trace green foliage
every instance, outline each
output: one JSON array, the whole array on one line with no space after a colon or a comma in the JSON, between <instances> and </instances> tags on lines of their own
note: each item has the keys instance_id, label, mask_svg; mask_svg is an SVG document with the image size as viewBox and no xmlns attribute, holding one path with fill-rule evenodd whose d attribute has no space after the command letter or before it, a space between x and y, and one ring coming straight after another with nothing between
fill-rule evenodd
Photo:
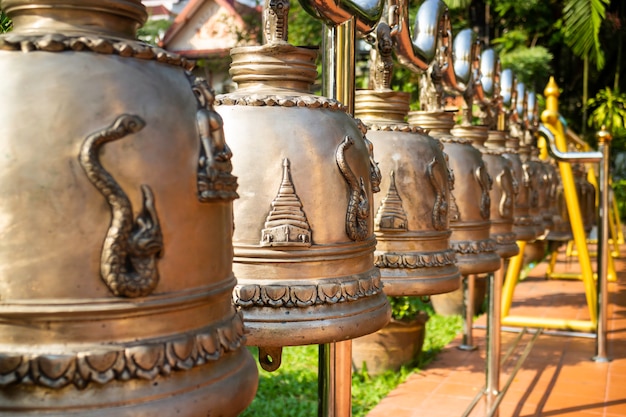
<instances>
[{"instance_id":1,"label":"green foliage","mask_svg":"<svg viewBox=\"0 0 626 417\"><path fill-rule=\"evenodd\" d=\"M392 318L398 320L409 321L415 318L421 312L425 312L431 315L435 313L430 303L425 301L420 297L399 296L397 297L388 297L392 312Z\"/></svg>"},{"instance_id":2,"label":"green foliage","mask_svg":"<svg viewBox=\"0 0 626 417\"><path fill-rule=\"evenodd\" d=\"M619 212L623 221L626 220L626 179L620 179L620 180L613 182L614 197L616 200Z\"/></svg>"},{"instance_id":3,"label":"green foliage","mask_svg":"<svg viewBox=\"0 0 626 417\"><path fill-rule=\"evenodd\" d=\"M0 9L0 33L4 33L9 32L12 28L13 27L11 19L2 11Z\"/></svg>"},{"instance_id":4,"label":"green foliage","mask_svg":"<svg viewBox=\"0 0 626 417\"><path fill-rule=\"evenodd\" d=\"M592 127L598 130L604 125L613 136L626 127L626 94L615 91L607 87L598 92L595 97L588 100L588 107L592 110L588 120L588 126Z\"/></svg>"},{"instance_id":5,"label":"green foliage","mask_svg":"<svg viewBox=\"0 0 626 417\"><path fill-rule=\"evenodd\" d=\"M575 55L581 58L589 56L591 62L595 62L598 69L603 69L605 60L599 37L600 28L605 16L605 9L611 0L567 0L563 9L563 32L565 36L565 42L572 50Z\"/></svg>"},{"instance_id":6,"label":"green foliage","mask_svg":"<svg viewBox=\"0 0 626 417\"><path fill-rule=\"evenodd\" d=\"M549 79L551 72L551 64L553 57L551 53L545 48L541 46L536 46L531 48L524 46L520 46L508 52L500 53L501 64L503 68L511 68L519 81L523 82L529 89L536 91L542 91Z\"/></svg>"},{"instance_id":7,"label":"green foliage","mask_svg":"<svg viewBox=\"0 0 626 417\"><path fill-rule=\"evenodd\" d=\"M318 383L317 379L318 359L318 348L315 344L310 346L287 347L283 349L282 365L276 372L268 373L259 368L260 376L257 394L251 405L240 416L245 417L308 417L317 415ZM424 347L419 363L404 366L397 372L389 371L376 376L371 376L365 371L354 373L352 380L352 412L354 417L364 417L384 397L413 373L419 372L419 368L432 361L441 350L456 337L462 328L463 321L460 316L445 316L433 315L426 324L426 333ZM257 349L250 348L253 355L257 358Z\"/></svg>"},{"instance_id":8,"label":"green foliage","mask_svg":"<svg viewBox=\"0 0 626 417\"><path fill-rule=\"evenodd\" d=\"M461 9L469 7L472 1L470 0L444 0L444 3L451 9Z\"/></svg>"},{"instance_id":9,"label":"green foliage","mask_svg":"<svg viewBox=\"0 0 626 417\"><path fill-rule=\"evenodd\" d=\"M144 26L138 29L137 34L138 39L151 44L156 45L173 22L165 19L159 19L157 20L148 20L144 25Z\"/></svg>"}]
</instances>

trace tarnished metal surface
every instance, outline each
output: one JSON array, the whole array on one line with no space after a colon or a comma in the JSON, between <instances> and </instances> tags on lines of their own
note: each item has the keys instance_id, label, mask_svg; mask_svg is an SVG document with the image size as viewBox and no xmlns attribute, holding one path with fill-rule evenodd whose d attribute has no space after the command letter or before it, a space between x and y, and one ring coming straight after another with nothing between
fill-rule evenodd
<instances>
[{"instance_id":1,"label":"tarnished metal surface","mask_svg":"<svg viewBox=\"0 0 626 417\"><path fill-rule=\"evenodd\" d=\"M361 128L338 101L309 93L316 76L315 50L295 47L281 41L257 47L234 48L231 52L231 75L240 88L235 93L218 96L218 111L224 120L226 138L233 151L233 173L239 178L241 199L235 201L234 270L238 280L234 300L243 313L250 346L279 346L328 343L350 339L378 330L389 321L389 306L383 292L379 271L374 265L374 193L379 190L380 174L373 158L371 145Z\"/></svg>"},{"instance_id":2,"label":"tarnished metal surface","mask_svg":"<svg viewBox=\"0 0 626 417\"><path fill-rule=\"evenodd\" d=\"M232 195L208 195L200 199L199 175L206 172L205 184L217 184L216 179L228 177L235 188L218 140L222 123L212 108L212 95L199 103L185 70L189 63L174 55L134 40L134 32L147 16L140 1L63 1L37 2L9 0L0 5L14 19L15 31L0 37L0 83L5 99L12 103L0 112L0 124L4 128L0 215L3 220L0 277L0 414L74 416L205 415L237 415L252 401L256 388L257 369L245 347L242 318L232 306L232 290L235 284L231 263ZM202 164L203 131L199 123L205 123L209 149Z\"/></svg>"}]
</instances>

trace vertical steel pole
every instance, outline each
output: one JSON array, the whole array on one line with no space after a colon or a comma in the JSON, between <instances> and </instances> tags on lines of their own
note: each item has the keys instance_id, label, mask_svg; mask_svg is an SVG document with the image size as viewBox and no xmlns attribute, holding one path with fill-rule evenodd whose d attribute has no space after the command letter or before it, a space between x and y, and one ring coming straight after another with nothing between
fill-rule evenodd
<instances>
[{"instance_id":1,"label":"vertical steel pole","mask_svg":"<svg viewBox=\"0 0 626 417\"><path fill-rule=\"evenodd\" d=\"M501 345L501 303L502 287L505 273L504 260L502 258L500 267L497 271L490 275L488 283L489 287L487 326L486 378L486 412L490 413L496 404L496 399L500 391L500 367ZM498 417L498 411L496 410L491 415Z\"/></svg>"},{"instance_id":2,"label":"vertical steel pole","mask_svg":"<svg viewBox=\"0 0 626 417\"><path fill-rule=\"evenodd\" d=\"M354 114L355 64L355 56L356 34L354 16L343 24L326 28L323 49L324 70L323 81L323 94L327 97L336 99L346 106L350 114ZM352 340L348 340L319 346L318 388L319 392L318 407L318 417L351 417Z\"/></svg>"},{"instance_id":3,"label":"vertical steel pole","mask_svg":"<svg viewBox=\"0 0 626 417\"><path fill-rule=\"evenodd\" d=\"M458 347L459 349L469 351L477 349L473 342L473 317L475 313L473 301L475 297L475 282L476 276L472 274L467 276L463 277L462 281L463 295L463 308L465 317L465 321L463 329L462 342Z\"/></svg>"},{"instance_id":4,"label":"vertical steel pole","mask_svg":"<svg viewBox=\"0 0 626 417\"><path fill-rule=\"evenodd\" d=\"M593 359L598 362L609 362L606 351L607 333L608 287L609 247L608 243L609 233L609 183L608 179L609 173L609 160L611 135L603 127L601 131L597 133L599 150L602 154L602 159L600 163L599 184L599 196L600 200L599 209L598 248L597 252L598 260L598 268L597 291L598 295L597 314L598 318L596 342L596 354Z\"/></svg>"}]
</instances>

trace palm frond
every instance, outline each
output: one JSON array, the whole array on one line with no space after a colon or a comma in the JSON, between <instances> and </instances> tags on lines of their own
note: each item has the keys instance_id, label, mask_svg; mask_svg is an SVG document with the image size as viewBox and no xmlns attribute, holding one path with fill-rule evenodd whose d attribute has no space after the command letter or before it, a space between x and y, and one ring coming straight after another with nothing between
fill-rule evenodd
<instances>
[{"instance_id":1,"label":"palm frond","mask_svg":"<svg viewBox=\"0 0 626 417\"><path fill-rule=\"evenodd\" d=\"M563 10L563 29L567 45L572 48L573 53L582 58L588 55L591 61L596 63L597 68L600 69L604 67L604 56L599 39L599 33L601 24L605 17L605 10L610 0L567 0Z\"/></svg>"}]
</instances>

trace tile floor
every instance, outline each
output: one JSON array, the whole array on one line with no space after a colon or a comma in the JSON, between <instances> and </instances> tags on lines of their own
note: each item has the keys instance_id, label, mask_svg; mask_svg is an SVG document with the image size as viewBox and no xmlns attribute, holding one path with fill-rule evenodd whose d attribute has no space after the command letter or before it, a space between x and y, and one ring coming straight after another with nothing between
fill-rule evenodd
<instances>
[{"instance_id":1,"label":"tile floor","mask_svg":"<svg viewBox=\"0 0 626 417\"><path fill-rule=\"evenodd\" d=\"M615 259L618 281L609 283L608 337L607 352L611 362L603 363L591 361L596 352L596 338L565 336L546 333L539 335L528 357L512 380L499 408L499 417L528 417L532 416L559 417L626 417L626 245L621 250L621 259ZM461 337L455 340L421 373L412 375L406 382L393 391L375 408L369 413L367 417L451 417L462 416L473 399L483 389L485 382L485 319L483 315L476 323L473 331L474 341L478 349L470 352L457 349ZM581 280L545 280L547 262L543 262L529 272L529 276L517 285L510 314L588 320L589 314L586 304ZM520 356L525 344L534 335L529 333L522 336L522 341L502 368L501 387L505 384L515 365L514 360ZM566 258L563 248L559 251L556 271L576 272L578 265L576 258ZM503 356L519 334L519 330L502 332L502 350ZM474 417L487 415L483 398L469 415Z\"/></svg>"}]
</instances>

